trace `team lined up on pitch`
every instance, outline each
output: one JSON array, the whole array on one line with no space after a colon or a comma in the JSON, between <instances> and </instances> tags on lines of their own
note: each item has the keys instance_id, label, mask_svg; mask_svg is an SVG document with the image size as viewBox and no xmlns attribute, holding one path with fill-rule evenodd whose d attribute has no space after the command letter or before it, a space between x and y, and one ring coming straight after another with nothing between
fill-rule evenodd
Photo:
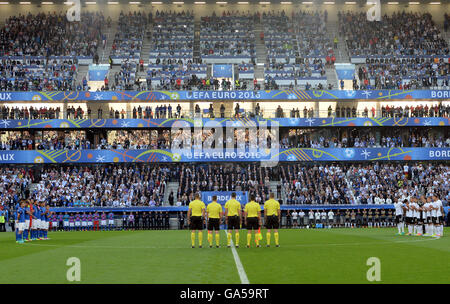
<instances>
[{"instance_id":1,"label":"team lined up on pitch","mask_svg":"<svg viewBox=\"0 0 450 304\"><path fill-rule=\"evenodd\" d=\"M405 235L405 223L408 230L408 235L425 236L439 237L443 236L444 211L442 202L435 193L427 196L423 195L419 197L411 196L406 197L406 191L401 198L395 198L394 207L395 207L398 235Z\"/></svg>"}]
</instances>

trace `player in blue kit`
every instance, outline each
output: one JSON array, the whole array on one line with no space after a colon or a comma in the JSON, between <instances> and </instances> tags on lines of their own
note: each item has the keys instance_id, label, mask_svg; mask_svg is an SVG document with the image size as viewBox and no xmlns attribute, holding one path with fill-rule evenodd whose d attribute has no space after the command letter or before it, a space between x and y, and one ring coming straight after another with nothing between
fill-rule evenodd
<instances>
[{"instance_id":1,"label":"player in blue kit","mask_svg":"<svg viewBox=\"0 0 450 304\"><path fill-rule=\"evenodd\" d=\"M103 231L107 230L107 217L105 213L106 212L102 212L101 217L101 230Z\"/></svg>"},{"instance_id":2,"label":"player in blue kit","mask_svg":"<svg viewBox=\"0 0 450 304\"><path fill-rule=\"evenodd\" d=\"M24 201L22 201L21 206L16 210L17 214L17 228L16 243L24 243L24 235L23 235L25 228L26 218L25 213L26 215L26 206Z\"/></svg>"},{"instance_id":3,"label":"player in blue kit","mask_svg":"<svg viewBox=\"0 0 450 304\"><path fill-rule=\"evenodd\" d=\"M18 232L19 232L18 227L18 214L20 207L21 209L21 205L23 202L22 200L19 205L19 203L16 204L13 214L15 223L15 230L16 242L17 244L19 239Z\"/></svg>"},{"instance_id":4,"label":"player in blue kit","mask_svg":"<svg viewBox=\"0 0 450 304\"><path fill-rule=\"evenodd\" d=\"M108 230L113 230L115 229L114 224L114 213L112 212L111 211L108 215Z\"/></svg>"},{"instance_id":5,"label":"player in blue kit","mask_svg":"<svg viewBox=\"0 0 450 304\"><path fill-rule=\"evenodd\" d=\"M41 238L45 240L48 240L49 218L50 220L50 210L48 205L46 206L45 202L42 202L41 205Z\"/></svg>"},{"instance_id":6,"label":"player in blue kit","mask_svg":"<svg viewBox=\"0 0 450 304\"><path fill-rule=\"evenodd\" d=\"M87 215L84 211L81 216L82 228L83 231L86 231L87 229Z\"/></svg>"},{"instance_id":7,"label":"player in blue kit","mask_svg":"<svg viewBox=\"0 0 450 304\"><path fill-rule=\"evenodd\" d=\"M90 232L93 228L93 217L91 211L87 216L88 225L88 229Z\"/></svg>"},{"instance_id":8,"label":"player in blue kit","mask_svg":"<svg viewBox=\"0 0 450 304\"><path fill-rule=\"evenodd\" d=\"M30 216L32 216L30 209L30 203L25 201L23 209L24 207L25 216L24 214L25 219L25 223L23 233L23 240L27 242L30 241L29 235L30 227Z\"/></svg>"},{"instance_id":9,"label":"player in blue kit","mask_svg":"<svg viewBox=\"0 0 450 304\"><path fill-rule=\"evenodd\" d=\"M39 235L40 233L40 224L41 218L40 220L41 215L41 211L39 206L37 202L35 204L31 203L32 208L33 210L32 223L31 238L33 241L36 240L40 239Z\"/></svg>"},{"instance_id":10,"label":"player in blue kit","mask_svg":"<svg viewBox=\"0 0 450 304\"><path fill-rule=\"evenodd\" d=\"M69 219L69 231L73 231L75 228L75 217L72 212L71 214L70 212Z\"/></svg>"},{"instance_id":11,"label":"player in blue kit","mask_svg":"<svg viewBox=\"0 0 450 304\"><path fill-rule=\"evenodd\" d=\"M78 213L76 213L75 218L75 229L76 231L80 231L81 229L81 215Z\"/></svg>"},{"instance_id":12,"label":"player in blue kit","mask_svg":"<svg viewBox=\"0 0 450 304\"><path fill-rule=\"evenodd\" d=\"M63 221L64 231L69 231L69 214L66 212L63 217Z\"/></svg>"}]
</instances>

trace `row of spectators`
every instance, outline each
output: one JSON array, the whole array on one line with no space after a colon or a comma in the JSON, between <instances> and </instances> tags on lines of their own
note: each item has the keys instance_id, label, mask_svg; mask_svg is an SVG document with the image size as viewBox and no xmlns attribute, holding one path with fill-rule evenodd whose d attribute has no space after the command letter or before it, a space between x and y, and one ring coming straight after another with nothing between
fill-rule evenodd
<instances>
[{"instance_id":1,"label":"row of spectators","mask_svg":"<svg viewBox=\"0 0 450 304\"><path fill-rule=\"evenodd\" d=\"M400 147L450 147L450 136L448 133L429 130L427 129L393 130L390 128L375 132L370 129L355 129L350 132L340 131L331 133L327 131L319 130L291 129L289 133L281 135L280 144L280 148L346 148L350 147L359 148L377 148L381 147L385 148Z\"/></svg>"},{"instance_id":2,"label":"row of spectators","mask_svg":"<svg viewBox=\"0 0 450 304\"><path fill-rule=\"evenodd\" d=\"M281 131L279 143L275 142L276 134L268 130L258 130L254 136L247 130L234 130L233 135L226 134L221 144L225 147L231 145L237 148L257 148L259 144L264 144L261 140L267 140L267 146L274 148L346 148L350 147L361 148L368 148L382 147L386 148L399 147L450 147L450 136L446 130L421 128L414 129L410 128L395 129L385 128L375 131L369 128L349 130L345 129L336 129L332 131L328 129L314 129L293 128ZM61 132L53 131L47 131L34 137L27 131L22 132L14 131L5 132L0 138L0 150L48 150L71 149L75 150L84 149L165 149L189 147L194 147L198 143L205 142L205 146L218 147L219 142L213 139L214 131L205 131L201 133L186 133L181 131L159 130L111 130L104 135L100 135L100 140L96 145L92 144L86 136L85 131Z\"/></svg>"},{"instance_id":3,"label":"row of spectators","mask_svg":"<svg viewBox=\"0 0 450 304\"><path fill-rule=\"evenodd\" d=\"M50 107L51 108L42 107L38 108L33 106L20 108L16 106L10 108L6 106L2 105L0 108L0 115L1 119L60 119L61 112L60 107L54 107L56 108Z\"/></svg>"},{"instance_id":4,"label":"row of spectators","mask_svg":"<svg viewBox=\"0 0 450 304\"><path fill-rule=\"evenodd\" d=\"M71 119L96 118L102 119L107 118L124 119L128 118L141 119L169 118L196 117L205 117L214 118L218 113L214 108L211 102L208 109L203 109L197 104L192 113L182 108L180 104L173 108L171 104L164 104L142 107L139 104L137 108L135 105L129 114L125 109L111 108L104 118L102 108L98 108L96 117L92 112L92 109L88 106L86 112L79 105L77 108L69 106L67 110L67 118ZM373 106L371 108L365 107L362 111L358 111L356 107L342 106L338 104L334 109L330 104L325 116L330 117L409 117L450 117L450 105L445 105L439 103L434 105L422 104L416 105L396 106L382 105L379 113ZM324 116L325 113L316 113L313 108L307 108L305 105L302 111L297 107L290 110L284 109L280 105L274 110L264 109L257 103L254 110L247 113L237 103L231 113L222 103L219 109L219 113L220 117L241 117L245 116L254 117L260 117L267 116L278 118L290 117L291 118L311 118ZM63 113L59 107L17 107L10 107L2 105L0 108L0 119L63 119Z\"/></svg>"}]
</instances>

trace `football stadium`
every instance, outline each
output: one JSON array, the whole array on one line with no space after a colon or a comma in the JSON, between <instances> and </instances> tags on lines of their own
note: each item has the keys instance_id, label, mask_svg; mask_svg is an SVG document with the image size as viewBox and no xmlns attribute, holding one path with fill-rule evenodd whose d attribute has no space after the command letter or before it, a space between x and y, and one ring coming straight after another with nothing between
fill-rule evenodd
<instances>
[{"instance_id":1,"label":"football stadium","mask_svg":"<svg viewBox=\"0 0 450 304\"><path fill-rule=\"evenodd\" d=\"M382 0L330 1L116 1L9 1L0 4L0 284L261 284L427 284L450 283L450 237L448 209L450 198L450 4L449 0L389 1ZM261 289L244 295L264 299ZM184 298L196 299L200 294L185 294Z\"/></svg>"}]
</instances>

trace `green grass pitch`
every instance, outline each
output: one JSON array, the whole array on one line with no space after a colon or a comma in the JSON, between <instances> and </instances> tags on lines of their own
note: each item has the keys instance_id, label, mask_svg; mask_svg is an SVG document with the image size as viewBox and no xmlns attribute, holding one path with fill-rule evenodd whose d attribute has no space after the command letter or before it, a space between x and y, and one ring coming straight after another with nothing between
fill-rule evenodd
<instances>
[{"instance_id":1,"label":"green grass pitch","mask_svg":"<svg viewBox=\"0 0 450 304\"><path fill-rule=\"evenodd\" d=\"M226 247L226 234L221 232L221 248L208 248L205 230L203 240L203 248L191 249L190 232L186 231L116 231L94 232L49 232L50 240L16 244L13 233L0 233L0 283L73 283L66 280L66 273L70 266L66 266L66 262L69 257L78 257L81 263L81 283L184 283L188 284L201 283L241 283L232 251ZM236 249L250 283L373 283L366 280L366 274L370 267L365 264L370 257L379 257L381 264L381 283L450 283L450 228L445 228L444 237L437 239L429 237L405 236L397 236L394 228L351 229L347 228L309 230L301 229L279 230L281 247L274 248L273 234L270 248L265 247L265 230L263 230L262 248L255 248L253 239L251 248L246 248L246 230L242 230L240 236L240 248Z\"/></svg>"}]
</instances>

